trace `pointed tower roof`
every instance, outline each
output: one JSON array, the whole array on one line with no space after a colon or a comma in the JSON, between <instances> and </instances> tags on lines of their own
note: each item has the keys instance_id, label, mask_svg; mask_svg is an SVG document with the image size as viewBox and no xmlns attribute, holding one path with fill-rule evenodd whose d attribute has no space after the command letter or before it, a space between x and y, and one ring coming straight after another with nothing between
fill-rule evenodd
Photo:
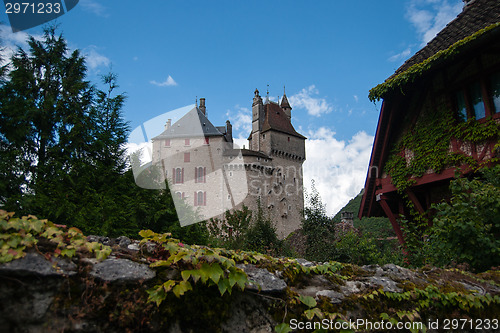
<instances>
[{"instance_id":1,"label":"pointed tower roof","mask_svg":"<svg viewBox=\"0 0 500 333\"><path fill-rule=\"evenodd\" d=\"M284 94L282 98L280 106L282 107L280 108L287 108L292 109L286 96L286 94Z\"/></svg>"}]
</instances>

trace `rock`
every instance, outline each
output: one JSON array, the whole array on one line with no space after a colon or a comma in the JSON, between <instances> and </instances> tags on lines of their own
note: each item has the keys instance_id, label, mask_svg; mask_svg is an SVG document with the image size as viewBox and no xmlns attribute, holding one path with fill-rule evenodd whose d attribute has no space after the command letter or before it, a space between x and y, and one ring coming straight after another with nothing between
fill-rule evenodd
<instances>
[{"instance_id":1,"label":"rock","mask_svg":"<svg viewBox=\"0 0 500 333\"><path fill-rule=\"evenodd\" d=\"M367 277L367 281L377 286L382 286L384 291L387 292L400 292L404 291L402 289L398 287L396 282L386 277L373 276L368 278Z\"/></svg>"},{"instance_id":2,"label":"rock","mask_svg":"<svg viewBox=\"0 0 500 333\"><path fill-rule=\"evenodd\" d=\"M67 259L52 257L51 261L47 260L43 255L35 252L29 252L22 258L0 265L0 274L4 275L25 276L33 275L48 276L70 276L76 274L76 265Z\"/></svg>"},{"instance_id":3,"label":"rock","mask_svg":"<svg viewBox=\"0 0 500 333\"><path fill-rule=\"evenodd\" d=\"M259 290L264 293L278 293L282 292L286 289L287 285L284 280L279 278L275 275L271 273L266 269L258 268L254 265L250 264L240 264L236 266L241 269L248 275L248 279L252 281L252 283L247 284L246 288L250 290L259 291Z\"/></svg>"},{"instance_id":4,"label":"rock","mask_svg":"<svg viewBox=\"0 0 500 333\"><path fill-rule=\"evenodd\" d=\"M329 298L331 303L336 304L341 303L345 296L342 293L331 290L321 290L316 293L316 298L319 296L323 296Z\"/></svg>"},{"instance_id":5,"label":"rock","mask_svg":"<svg viewBox=\"0 0 500 333\"><path fill-rule=\"evenodd\" d=\"M301 265L305 267L310 267L315 266L315 264L305 259L301 258L297 258L296 261Z\"/></svg>"},{"instance_id":6,"label":"rock","mask_svg":"<svg viewBox=\"0 0 500 333\"><path fill-rule=\"evenodd\" d=\"M121 237L116 238L115 242L122 248L127 248L132 242L128 237L124 236L119 236Z\"/></svg>"},{"instance_id":7,"label":"rock","mask_svg":"<svg viewBox=\"0 0 500 333\"><path fill-rule=\"evenodd\" d=\"M110 238L105 236L90 235L88 236L87 237L87 241L91 242L95 242L102 243L100 244L111 246L113 242Z\"/></svg>"},{"instance_id":8,"label":"rock","mask_svg":"<svg viewBox=\"0 0 500 333\"><path fill-rule=\"evenodd\" d=\"M91 276L109 282L132 282L142 280L149 280L155 277L156 273L148 267L148 265L139 263L126 259L107 259L95 265L90 273Z\"/></svg>"},{"instance_id":9,"label":"rock","mask_svg":"<svg viewBox=\"0 0 500 333\"><path fill-rule=\"evenodd\" d=\"M138 244L136 243L132 243L127 246L127 247L129 250L138 251L140 250L140 248Z\"/></svg>"}]
</instances>

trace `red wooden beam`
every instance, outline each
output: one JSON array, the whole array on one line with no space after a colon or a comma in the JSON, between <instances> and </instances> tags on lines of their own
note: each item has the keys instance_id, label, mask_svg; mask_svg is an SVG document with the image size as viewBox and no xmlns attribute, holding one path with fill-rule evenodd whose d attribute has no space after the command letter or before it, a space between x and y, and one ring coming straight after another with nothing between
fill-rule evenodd
<instances>
[{"instance_id":1,"label":"red wooden beam","mask_svg":"<svg viewBox=\"0 0 500 333\"><path fill-rule=\"evenodd\" d=\"M381 198L379 202L382 208L389 219L395 232L399 242L402 246L405 243L403 235L400 227L396 219L396 217L392 212L385 198Z\"/></svg>"}]
</instances>

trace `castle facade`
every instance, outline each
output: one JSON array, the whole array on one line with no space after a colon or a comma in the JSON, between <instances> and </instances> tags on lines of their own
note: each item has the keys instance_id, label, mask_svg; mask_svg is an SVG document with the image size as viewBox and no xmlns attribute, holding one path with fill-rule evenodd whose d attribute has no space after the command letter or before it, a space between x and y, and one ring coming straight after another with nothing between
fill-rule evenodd
<instances>
[{"instance_id":1,"label":"castle facade","mask_svg":"<svg viewBox=\"0 0 500 333\"><path fill-rule=\"evenodd\" d=\"M153 145L152 163L159 168L168 182L181 223L188 224L214 217L222 219L225 211L239 209L244 205L256 214L259 202L265 215L271 219L279 237L283 238L300 227L302 212L304 206L302 165L305 160L305 138L295 130L291 122L291 108L285 93L279 104L268 100L264 101L255 89L252 106L252 130L248 138L249 144L248 149L234 147L231 123L227 120L225 126L214 126L207 118L204 98L200 98L200 105L195 107L174 123L167 121L164 132L152 139ZM199 216L193 219L182 215L186 205L195 209Z\"/></svg>"}]
</instances>

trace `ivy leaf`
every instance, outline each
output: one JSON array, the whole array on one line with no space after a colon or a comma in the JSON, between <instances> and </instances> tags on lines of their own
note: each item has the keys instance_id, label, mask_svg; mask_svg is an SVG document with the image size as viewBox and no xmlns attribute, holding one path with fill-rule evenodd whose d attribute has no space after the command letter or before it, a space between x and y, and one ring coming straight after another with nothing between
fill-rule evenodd
<instances>
[{"instance_id":1,"label":"ivy leaf","mask_svg":"<svg viewBox=\"0 0 500 333\"><path fill-rule=\"evenodd\" d=\"M224 273L219 264L217 263L212 263L211 265L207 263L203 263L201 269L204 273L209 278L216 284L218 283L220 278L223 274Z\"/></svg>"},{"instance_id":2,"label":"ivy leaf","mask_svg":"<svg viewBox=\"0 0 500 333\"><path fill-rule=\"evenodd\" d=\"M173 280L169 280L164 283L163 283L162 287L166 293L170 292L175 285L177 283Z\"/></svg>"},{"instance_id":3,"label":"ivy leaf","mask_svg":"<svg viewBox=\"0 0 500 333\"><path fill-rule=\"evenodd\" d=\"M312 308L316 306L317 304L316 300L312 297L308 296L304 296L300 295L299 297L298 295L298 300L310 308Z\"/></svg>"},{"instance_id":4,"label":"ivy leaf","mask_svg":"<svg viewBox=\"0 0 500 333\"><path fill-rule=\"evenodd\" d=\"M201 270L195 269L197 270L186 270L181 272L181 275L184 281L186 281L191 277L195 283L200 279L202 275L200 271Z\"/></svg>"},{"instance_id":5,"label":"ivy leaf","mask_svg":"<svg viewBox=\"0 0 500 333\"><path fill-rule=\"evenodd\" d=\"M158 307L166 297L166 293L163 287L164 286L157 286L157 287L147 290L146 292L149 294L148 301L153 302L155 302Z\"/></svg>"},{"instance_id":6,"label":"ivy leaf","mask_svg":"<svg viewBox=\"0 0 500 333\"><path fill-rule=\"evenodd\" d=\"M153 231L148 229L149 230L141 230L139 233L140 236L144 238L148 238L148 239L153 237L156 234Z\"/></svg>"},{"instance_id":7,"label":"ivy leaf","mask_svg":"<svg viewBox=\"0 0 500 333\"><path fill-rule=\"evenodd\" d=\"M248 282L248 280L247 276L243 271L235 270L230 270L229 277L229 283L232 288L236 283L240 288L242 290L243 290Z\"/></svg>"},{"instance_id":8,"label":"ivy leaf","mask_svg":"<svg viewBox=\"0 0 500 333\"><path fill-rule=\"evenodd\" d=\"M222 278L224 279L220 279L217 285L218 285L219 290L221 294L221 297L227 291L231 294L232 289L229 283L229 281L230 280Z\"/></svg>"},{"instance_id":9,"label":"ivy leaf","mask_svg":"<svg viewBox=\"0 0 500 333\"><path fill-rule=\"evenodd\" d=\"M187 281L181 281L174 287L173 288L173 292L177 298L178 298L186 292L190 290L192 290L192 288L191 284Z\"/></svg>"},{"instance_id":10,"label":"ivy leaf","mask_svg":"<svg viewBox=\"0 0 500 333\"><path fill-rule=\"evenodd\" d=\"M274 331L277 333L287 333L292 332L292 330L289 325L290 324L284 323L280 323L282 324L276 325Z\"/></svg>"},{"instance_id":11,"label":"ivy leaf","mask_svg":"<svg viewBox=\"0 0 500 333\"><path fill-rule=\"evenodd\" d=\"M303 313L305 314L307 319L310 320L312 320L314 317L315 316L320 319L322 319L325 317L319 308L314 308L312 309L307 310Z\"/></svg>"}]
</instances>

